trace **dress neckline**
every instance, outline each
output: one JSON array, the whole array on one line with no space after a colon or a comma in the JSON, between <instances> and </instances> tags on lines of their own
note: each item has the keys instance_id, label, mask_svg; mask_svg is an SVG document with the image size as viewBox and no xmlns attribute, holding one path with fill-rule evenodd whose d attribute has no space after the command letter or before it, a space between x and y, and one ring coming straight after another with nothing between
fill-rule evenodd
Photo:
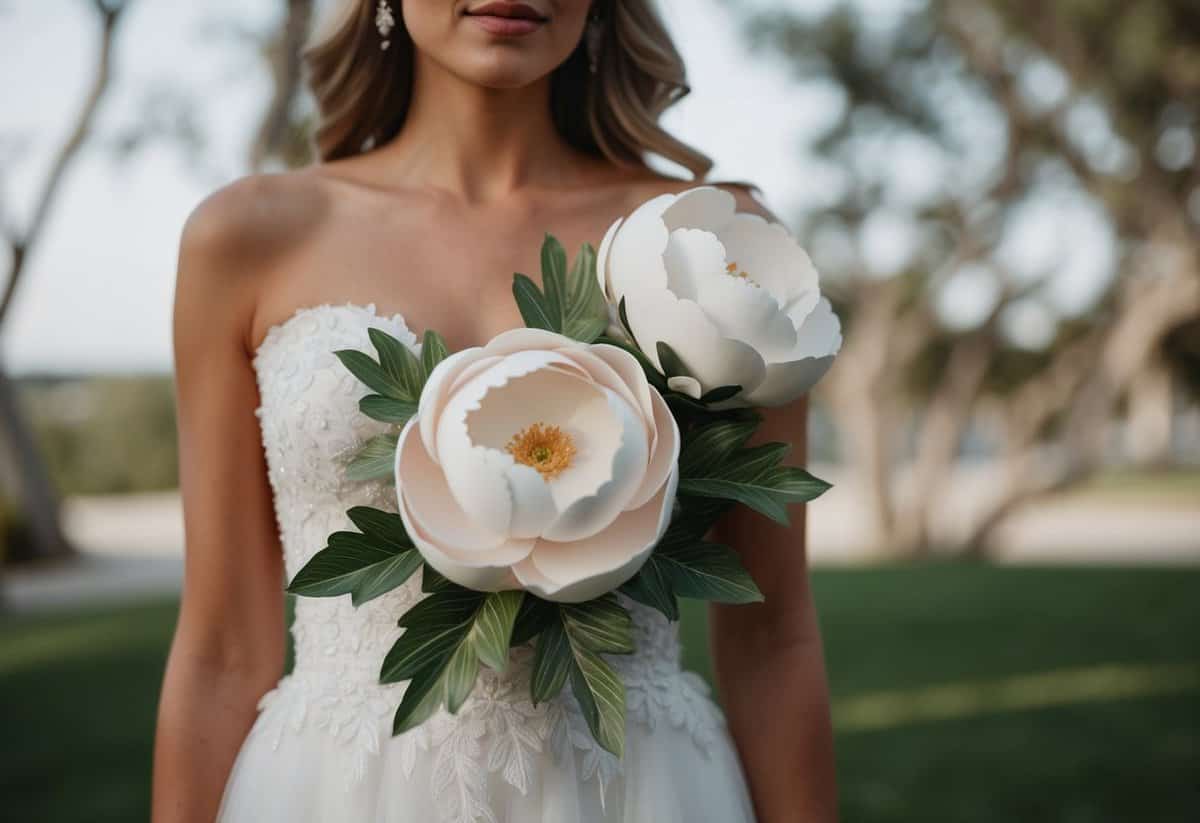
<instances>
[{"instance_id":1,"label":"dress neckline","mask_svg":"<svg viewBox=\"0 0 1200 823\"><path fill-rule=\"evenodd\" d=\"M296 308L290 316L269 326L262 339L253 351L253 360L256 364L270 346L293 325L308 316L330 311L348 311L367 316L368 318L386 320L394 323L398 321L405 330L412 334L402 313L380 314L374 302L363 304L347 301L343 303L324 302Z\"/></svg>"}]
</instances>

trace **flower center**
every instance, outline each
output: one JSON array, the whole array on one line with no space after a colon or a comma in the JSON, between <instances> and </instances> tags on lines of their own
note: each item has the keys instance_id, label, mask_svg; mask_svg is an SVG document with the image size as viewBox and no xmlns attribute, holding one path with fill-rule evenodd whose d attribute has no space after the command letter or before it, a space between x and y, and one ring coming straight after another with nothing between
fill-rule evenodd
<instances>
[{"instance_id":1,"label":"flower center","mask_svg":"<svg viewBox=\"0 0 1200 823\"><path fill-rule=\"evenodd\" d=\"M557 426L535 422L511 437L505 448L515 461L536 469L548 482L569 467L576 452L576 447L571 436Z\"/></svg>"},{"instance_id":2,"label":"flower center","mask_svg":"<svg viewBox=\"0 0 1200 823\"><path fill-rule=\"evenodd\" d=\"M731 276L746 280L746 281L755 286L760 285L745 271L740 269L736 262L730 262L726 267L726 272Z\"/></svg>"}]
</instances>

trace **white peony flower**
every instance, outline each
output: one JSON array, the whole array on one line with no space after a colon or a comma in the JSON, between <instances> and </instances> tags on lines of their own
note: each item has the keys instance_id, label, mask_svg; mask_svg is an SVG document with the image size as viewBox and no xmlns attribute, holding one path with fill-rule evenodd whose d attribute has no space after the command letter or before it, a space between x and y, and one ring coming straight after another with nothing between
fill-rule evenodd
<instances>
[{"instance_id":1,"label":"white peony flower","mask_svg":"<svg viewBox=\"0 0 1200 823\"><path fill-rule=\"evenodd\" d=\"M581 602L611 591L636 574L667 527L678 481L679 430L664 400L648 383L634 356L612 345L584 344L553 332L521 327L501 334L485 345L455 353L435 367L419 399L419 412L403 427L397 448L395 469L401 518L423 559L448 579L477 591L525 589L558 602Z\"/></svg>"},{"instance_id":2,"label":"white peony flower","mask_svg":"<svg viewBox=\"0 0 1200 823\"><path fill-rule=\"evenodd\" d=\"M671 377L669 387L696 398L715 388L739 384L743 391L728 405L781 406L805 394L826 373L841 345L840 323L819 289L818 274L809 258L784 227L749 213L737 213L735 197L715 187L700 187L675 195L667 194L652 199L610 227L599 249L597 269L602 291L614 307L624 298L628 323L639 348L663 372L656 343L666 342L692 375Z\"/></svg>"}]
</instances>

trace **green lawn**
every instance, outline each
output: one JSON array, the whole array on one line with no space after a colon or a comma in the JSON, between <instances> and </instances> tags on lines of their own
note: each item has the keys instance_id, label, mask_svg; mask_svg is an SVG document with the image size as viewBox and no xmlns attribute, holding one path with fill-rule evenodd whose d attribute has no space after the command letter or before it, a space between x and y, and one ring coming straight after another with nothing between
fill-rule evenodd
<instances>
[{"instance_id":1,"label":"green lawn","mask_svg":"<svg viewBox=\"0 0 1200 823\"><path fill-rule=\"evenodd\" d=\"M1191 823L1200 801L1200 570L1057 570L938 565L857 571L822 571L815 574L835 702L843 817L847 823L940 822ZM7 821L133 821L146 819L151 739L157 687L175 613L172 602L0 621L0 789ZM689 665L707 674L702 609L692 609L684 628Z\"/></svg>"}]
</instances>

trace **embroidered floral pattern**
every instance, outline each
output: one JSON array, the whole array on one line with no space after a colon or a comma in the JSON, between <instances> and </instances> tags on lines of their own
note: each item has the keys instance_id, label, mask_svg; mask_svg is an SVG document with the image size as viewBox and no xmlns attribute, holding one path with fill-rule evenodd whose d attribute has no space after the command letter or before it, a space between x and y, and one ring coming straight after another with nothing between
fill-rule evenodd
<instances>
[{"instance_id":1,"label":"embroidered floral pattern","mask_svg":"<svg viewBox=\"0 0 1200 823\"><path fill-rule=\"evenodd\" d=\"M420 344L400 316L382 317L373 307L345 304L302 309L269 331L254 359L262 403L257 409L289 578L320 549L331 532L350 527L344 510L360 504L395 512L394 490L386 483L363 484L346 481L338 468L361 444L387 427L358 413L357 402L367 391L341 366L331 352L346 347L369 351L367 328L382 328L417 352ZM492 774L525 795L534 781L538 754L547 752L559 759L577 757L579 773L602 793L621 774L619 760L596 745L569 690L554 700L534 707L529 698L530 648L514 649L506 673L485 672L471 697L456 716L443 712L387 745L398 746L403 775L411 778L419 762L429 762L434 803L442 823L495 823L497 817L489 804L488 781ZM299 598L292 630L296 651L295 671L262 699L254 734L266 735L277 750L291 736L313 728L326 732L347 750L344 779L349 787L360 781L391 735L391 717L403 694L404 685L379 685L378 667L399 633L395 618L422 596L417 577L404 587L355 609L347 598ZM701 678L681 670L677 628L651 609L627 602L635 621L637 653L609 658L626 683L629 721L653 729L662 722L686 731L704 752L723 722Z\"/></svg>"}]
</instances>

